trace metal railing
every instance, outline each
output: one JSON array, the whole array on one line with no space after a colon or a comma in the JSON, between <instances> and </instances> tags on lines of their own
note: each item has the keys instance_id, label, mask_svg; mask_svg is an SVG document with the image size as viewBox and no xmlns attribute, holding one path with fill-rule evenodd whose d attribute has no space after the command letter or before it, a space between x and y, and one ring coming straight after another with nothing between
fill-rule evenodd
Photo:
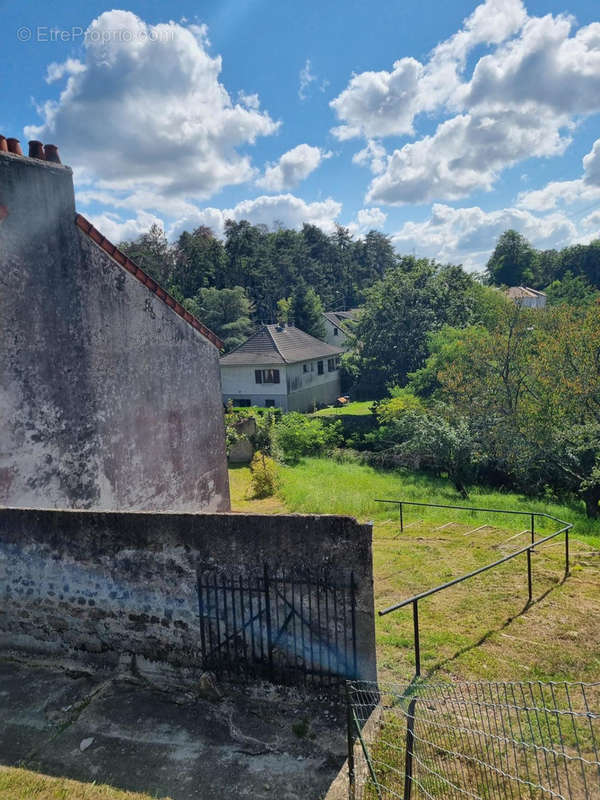
<instances>
[{"instance_id":1,"label":"metal railing","mask_svg":"<svg viewBox=\"0 0 600 800\"><path fill-rule=\"evenodd\" d=\"M600 797L600 683L521 681L499 682L430 682L422 680L403 686L352 681L347 683L349 796L354 800L387 800L395 797L404 800L547 800L594 800Z\"/></svg>"},{"instance_id":2,"label":"metal railing","mask_svg":"<svg viewBox=\"0 0 600 800\"><path fill-rule=\"evenodd\" d=\"M546 513L511 510L491 509L472 507L436 504L419 502L378 499L374 502L393 504L399 506L400 520L400 530L404 531L404 506L414 506L458 510L491 514L504 514L526 516L530 518L530 527L531 543L503 557L463 575L415 595L378 612L379 616L383 616L412 604L413 614L413 626L415 661L415 676L420 677L421 671L419 624L419 601L443 590L458 584L503 564L526 553L527 563L528 595L528 603L532 603L533 593L531 553L540 545L564 533L565 537L565 576L569 575L569 532L573 525ZM562 527L558 530L540 539L535 540L535 518L544 518L559 523Z\"/></svg>"}]
</instances>

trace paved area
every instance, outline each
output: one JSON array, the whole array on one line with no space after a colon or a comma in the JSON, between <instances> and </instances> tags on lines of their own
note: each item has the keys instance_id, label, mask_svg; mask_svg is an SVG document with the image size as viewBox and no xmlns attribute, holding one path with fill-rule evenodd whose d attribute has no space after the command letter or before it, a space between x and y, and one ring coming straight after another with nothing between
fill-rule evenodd
<instances>
[{"instance_id":1,"label":"paved area","mask_svg":"<svg viewBox=\"0 0 600 800\"><path fill-rule=\"evenodd\" d=\"M34 665L0 659L0 764L24 766L41 772L87 781L95 780L123 789L148 792L151 796L187 800L226 798L309 800L323 797L345 759L345 711L331 701L284 690L247 688L224 691L219 685L220 696L205 686L201 696L168 693L126 674L103 678L46 665Z\"/></svg>"}]
</instances>

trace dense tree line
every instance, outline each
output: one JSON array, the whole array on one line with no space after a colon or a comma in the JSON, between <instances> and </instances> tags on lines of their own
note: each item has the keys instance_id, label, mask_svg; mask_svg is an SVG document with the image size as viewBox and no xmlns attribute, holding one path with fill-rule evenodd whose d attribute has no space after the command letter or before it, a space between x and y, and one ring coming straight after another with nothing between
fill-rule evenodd
<instances>
[{"instance_id":1,"label":"dense tree line","mask_svg":"<svg viewBox=\"0 0 600 800\"><path fill-rule=\"evenodd\" d=\"M254 319L258 322L275 322L280 312L278 301L306 293L306 287L310 287L326 309L342 309L354 307L362 303L367 289L398 262L389 237L374 230L356 240L345 227L338 226L333 234L327 235L317 226L305 224L300 231L283 228L269 230L266 226L228 220L225 227L224 240L218 239L209 228L202 226L191 232L183 232L174 245L169 244L162 229L156 226L134 241L120 243L120 247L144 269L180 298L194 298L202 288L229 289L242 286L253 308Z\"/></svg>"},{"instance_id":2,"label":"dense tree line","mask_svg":"<svg viewBox=\"0 0 600 800\"><path fill-rule=\"evenodd\" d=\"M587 245L573 245L560 250L538 250L532 247L525 237L513 230L507 230L501 235L487 264L487 277L492 284L513 286L526 285L539 290L547 290L549 299L552 304L566 303L587 303L594 300L600 289L600 238Z\"/></svg>"}]
</instances>

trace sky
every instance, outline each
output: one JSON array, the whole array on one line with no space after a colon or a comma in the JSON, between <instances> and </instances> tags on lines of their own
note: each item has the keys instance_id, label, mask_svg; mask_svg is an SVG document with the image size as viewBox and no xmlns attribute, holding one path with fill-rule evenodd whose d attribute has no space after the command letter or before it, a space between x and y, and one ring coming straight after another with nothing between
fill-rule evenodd
<instances>
[{"instance_id":1,"label":"sky","mask_svg":"<svg viewBox=\"0 0 600 800\"><path fill-rule=\"evenodd\" d=\"M28 139L58 144L62 159L74 169L77 207L113 242L134 238L158 222L172 241L183 231L207 224L220 236L226 218L299 228L307 221L330 232L340 223L360 237L373 227L389 235L398 251L464 265L467 270L482 270L499 235L509 227L520 231L538 248L560 247L600 237L600 7L596 0L451 0L342 1L230 0L131 2L116 8L101 2L0 2L0 134Z\"/></svg>"}]
</instances>

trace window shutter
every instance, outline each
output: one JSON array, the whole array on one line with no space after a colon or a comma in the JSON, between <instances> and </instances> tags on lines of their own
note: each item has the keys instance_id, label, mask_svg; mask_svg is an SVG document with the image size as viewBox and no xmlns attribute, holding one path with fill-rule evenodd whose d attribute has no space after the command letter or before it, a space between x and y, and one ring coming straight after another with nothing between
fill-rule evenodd
<instances>
[{"instance_id":1,"label":"window shutter","mask_svg":"<svg viewBox=\"0 0 600 800\"><path fill-rule=\"evenodd\" d=\"M255 371L255 381L258 385L262 383L262 374L261 370L257 369Z\"/></svg>"}]
</instances>

